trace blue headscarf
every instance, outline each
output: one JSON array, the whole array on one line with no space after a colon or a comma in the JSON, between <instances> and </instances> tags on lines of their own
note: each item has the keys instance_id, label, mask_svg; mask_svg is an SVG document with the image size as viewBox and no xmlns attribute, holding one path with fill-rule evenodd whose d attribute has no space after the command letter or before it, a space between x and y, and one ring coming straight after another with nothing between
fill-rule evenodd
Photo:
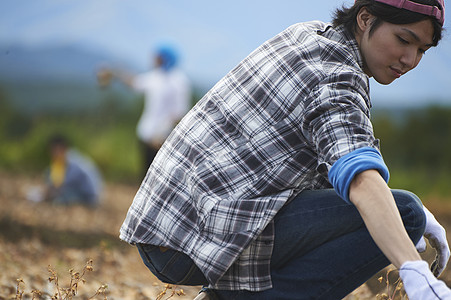
<instances>
[{"instance_id":1,"label":"blue headscarf","mask_svg":"<svg viewBox=\"0 0 451 300\"><path fill-rule=\"evenodd\" d=\"M160 46L157 50L157 55L161 57L162 62L161 67L166 71L168 71L172 69L176 65L177 61L177 54L174 48L167 45L163 46Z\"/></svg>"}]
</instances>

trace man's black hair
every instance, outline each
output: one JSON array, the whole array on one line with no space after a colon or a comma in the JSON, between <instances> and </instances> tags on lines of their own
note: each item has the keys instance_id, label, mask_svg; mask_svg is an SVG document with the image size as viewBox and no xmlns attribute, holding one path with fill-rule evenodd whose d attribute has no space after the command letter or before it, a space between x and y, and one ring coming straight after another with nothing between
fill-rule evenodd
<instances>
[{"instance_id":1,"label":"man's black hair","mask_svg":"<svg viewBox=\"0 0 451 300\"><path fill-rule=\"evenodd\" d=\"M429 16L403 9L398 8L372 0L356 0L353 6L349 7L350 8L343 6L335 11L332 23L336 27L342 25L351 33L354 35L357 29L357 16L360 10L364 7L366 7L369 13L376 17L375 21L371 24L370 35L384 22L395 24L406 24L415 23L427 19L431 19L434 29L433 46L437 46L442 37L442 32L443 28L435 17ZM439 3L435 0L414 0L414 2L434 6L439 6Z\"/></svg>"}]
</instances>

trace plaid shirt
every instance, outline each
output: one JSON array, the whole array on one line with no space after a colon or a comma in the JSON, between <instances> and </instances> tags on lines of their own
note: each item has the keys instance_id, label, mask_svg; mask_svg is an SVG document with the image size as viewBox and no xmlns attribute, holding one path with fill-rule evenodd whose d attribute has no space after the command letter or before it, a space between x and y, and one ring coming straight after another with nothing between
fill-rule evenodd
<instances>
[{"instance_id":1,"label":"plaid shirt","mask_svg":"<svg viewBox=\"0 0 451 300\"><path fill-rule=\"evenodd\" d=\"M163 246L186 253L203 272L213 288L229 290L245 289L255 291L271 288L270 262L274 239L273 218L281 207L304 189L319 189L331 187L327 177L329 168L342 156L362 147L379 148L369 117L370 102L368 77L362 72L362 61L356 40L342 28L334 28L329 24L316 21L293 25L255 50L211 89L182 120L161 148L136 195L121 229L121 238L130 243L143 243Z\"/></svg>"}]
</instances>

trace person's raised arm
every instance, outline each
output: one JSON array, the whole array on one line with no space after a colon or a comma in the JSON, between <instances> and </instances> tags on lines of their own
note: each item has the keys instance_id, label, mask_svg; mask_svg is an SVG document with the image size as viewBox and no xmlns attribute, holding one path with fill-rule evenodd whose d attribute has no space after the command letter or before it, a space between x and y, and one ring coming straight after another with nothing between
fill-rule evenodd
<instances>
[{"instance_id":1,"label":"person's raised arm","mask_svg":"<svg viewBox=\"0 0 451 300\"><path fill-rule=\"evenodd\" d=\"M111 83L112 79L116 78L117 79L126 85L131 88L133 88L133 82L134 76L122 70L113 69L107 68L103 68L98 71L97 72L97 78L98 82L101 87L105 87L109 85Z\"/></svg>"}]
</instances>

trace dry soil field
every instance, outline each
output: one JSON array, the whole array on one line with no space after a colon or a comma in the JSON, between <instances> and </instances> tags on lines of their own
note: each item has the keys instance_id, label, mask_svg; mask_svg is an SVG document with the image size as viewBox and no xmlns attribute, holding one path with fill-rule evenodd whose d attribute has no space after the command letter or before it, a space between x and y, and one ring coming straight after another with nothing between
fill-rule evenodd
<instances>
[{"instance_id":1,"label":"dry soil field","mask_svg":"<svg viewBox=\"0 0 451 300\"><path fill-rule=\"evenodd\" d=\"M29 188L41 184L41 179L19 175L8 174L0 170L0 299L17 299L17 279L21 279L19 290L22 299L32 299L33 295L32 291L39 291L43 294L39 299L48 299L57 292L55 281L49 282L49 266L58 276L58 285L61 289L70 287L71 274L68 270L81 274L88 261L92 259L92 271L86 272L79 284L73 299L131 299L193 299L198 291L199 287L170 287L164 295L158 295L166 290L165 284L158 281L143 265L136 250L118 239L118 231L137 188L137 185L106 184L102 205L95 209L78 206L68 207L59 207L44 203L34 203L27 200L27 192ZM385 292L385 283L379 283L376 275L368 285L364 285L346 297L347 300L356 299L377 299L376 294ZM451 233L451 207L431 203L430 208ZM451 268L442 277L449 285L451 282Z\"/></svg>"}]
</instances>

